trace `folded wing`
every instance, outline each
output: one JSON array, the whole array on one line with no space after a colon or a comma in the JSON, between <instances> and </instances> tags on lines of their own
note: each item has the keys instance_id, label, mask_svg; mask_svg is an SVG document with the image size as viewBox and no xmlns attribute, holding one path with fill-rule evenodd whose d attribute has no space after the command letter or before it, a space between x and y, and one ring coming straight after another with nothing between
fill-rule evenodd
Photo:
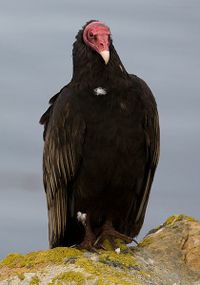
<instances>
[{"instance_id":1,"label":"folded wing","mask_svg":"<svg viewBox=\"0 0 200 285\"><path fill-rule=\"evenodd\" d=\"M60 245L70 245L76 241L80 236L81 234L75 224L75 215L73 207L73 203L74 195L72 186L74 179L77 175L81 164L82 152L82 147L84 142L85 124L80 115L73 99L73 96L68 89L68 87L65 87L50 100L51 105L44 115L42 116L40 121L44 126L44 138L43 173L44 186L46 192L48 209L49 223L49 243L51 248Z\"/></svg>"}]
</instances>

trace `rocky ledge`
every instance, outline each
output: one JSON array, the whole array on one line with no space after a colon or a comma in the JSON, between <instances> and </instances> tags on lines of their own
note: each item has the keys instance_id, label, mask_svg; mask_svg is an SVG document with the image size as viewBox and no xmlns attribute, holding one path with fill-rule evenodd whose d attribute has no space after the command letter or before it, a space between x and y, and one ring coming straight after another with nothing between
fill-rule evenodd
<instances>
[{"instance_id":1,"label":"rocky ledge","mask_svg":"<svg viewBox=\"0 0 200 285\"><path fill-rule=\"evenodd\" d=\"M107 245L108 251L101 250L96 253L92 253L85 251L81 251L75 248L58 248L50 250L34 252L24 255L16 253L10 254L0 262L0 284L3 285L36 285L40 284L57 285L67 284L80 285L85 284L89 285L96 284L100 285L121 284L126 285L130 284L135 285L166 285L200 285L200 222L187 216L181 215L174 215L166 220L162 225L151 231L136 247L126 247L119 242L119 248L114 251L109 250L109 245Z\"/></svg>"}]
</instances>

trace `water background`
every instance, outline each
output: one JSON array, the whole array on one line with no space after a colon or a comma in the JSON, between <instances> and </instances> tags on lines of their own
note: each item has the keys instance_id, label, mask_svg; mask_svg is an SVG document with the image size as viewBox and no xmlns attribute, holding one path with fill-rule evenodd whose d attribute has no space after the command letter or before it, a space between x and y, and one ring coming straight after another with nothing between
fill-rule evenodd
<instances>
[{"instance_id":1,"label":"water background","mask_svg":"<svg viewBox=\"0 0 200 285\"><path fill-rule=\"evenodd\" d=\"M164 1L160 0L116 1L97 1L87 0L83 1L23 0L2 0L0 4L0 258L11 252L19 252L24 253L34 250L44 249L48 247L46 202L42 184L42 128L38 123L39 118L46 108L49 98L56 93L70 80L72 67L71 56L72 43L77 32L84 23L91 19L98 19L104 21L110 26L113 36L115 46L127 70L145 79L150 86L157 100L160 117L161 131L161 157L149 203L144 226L140 235L141 238L147 231L161 223L170 215L174 213L184 213L200 219L200 192L199 188L200 182L200 58L200 2L196 0L189 1L183 0Z\"/></svg>"}]
</instances>

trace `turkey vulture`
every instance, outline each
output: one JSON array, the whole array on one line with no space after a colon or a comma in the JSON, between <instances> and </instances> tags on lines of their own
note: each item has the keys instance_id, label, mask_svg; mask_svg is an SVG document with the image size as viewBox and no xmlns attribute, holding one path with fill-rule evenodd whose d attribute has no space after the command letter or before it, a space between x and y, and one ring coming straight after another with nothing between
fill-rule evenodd
<instances>
[{"instance_id":1,"label":"turkey vulture","mask_svg":"<svg viewBox=\"0 0 200 285\"><path fill-rule=\"evenodd\" d=\"M150 191L159 157L159 122L156 104L153 94L145 82L137 76L128 73L122 63L114 47L109 27L100 21L93 20L86 23L77 35L73 47L73 75L71 81L49 100L50 106L40 119L40 123L44 125L43 181L47 199L49 228L49 241L50 247L78 245L83 248L90 249L102 245L105 239L113 241L116 237L127 243L134 237L138 235L143 223Z\"/></svg>"}]
</instances>

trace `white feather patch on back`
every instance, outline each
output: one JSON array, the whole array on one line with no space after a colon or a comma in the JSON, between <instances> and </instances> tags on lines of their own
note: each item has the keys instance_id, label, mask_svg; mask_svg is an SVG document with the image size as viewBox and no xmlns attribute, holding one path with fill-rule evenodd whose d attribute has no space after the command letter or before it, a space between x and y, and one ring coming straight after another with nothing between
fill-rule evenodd
<instances>
[{"instance_id":1,"label":"white feather patch on back","mask_svg":"<svg viewBox=\"0 0 200 285\"><path fill-rule=\"evenodd\" d=\"M94 89L94 91L95 95L99 96L100 95L106 95L107 93L106 89L101 87L98 87Z\"/></svg>"},{"instance_id":2,"label":"white feather patch on back","mask_svg":"<svg viewBox=\"0 0 200 285\"><path fill-rule=\"evenodd\" d=\"M86 221L87 215L86 213L83 213L79 211L77 213L77 220L83 224L84 225L86 225Z\"/></svg>"}]
</instances>

